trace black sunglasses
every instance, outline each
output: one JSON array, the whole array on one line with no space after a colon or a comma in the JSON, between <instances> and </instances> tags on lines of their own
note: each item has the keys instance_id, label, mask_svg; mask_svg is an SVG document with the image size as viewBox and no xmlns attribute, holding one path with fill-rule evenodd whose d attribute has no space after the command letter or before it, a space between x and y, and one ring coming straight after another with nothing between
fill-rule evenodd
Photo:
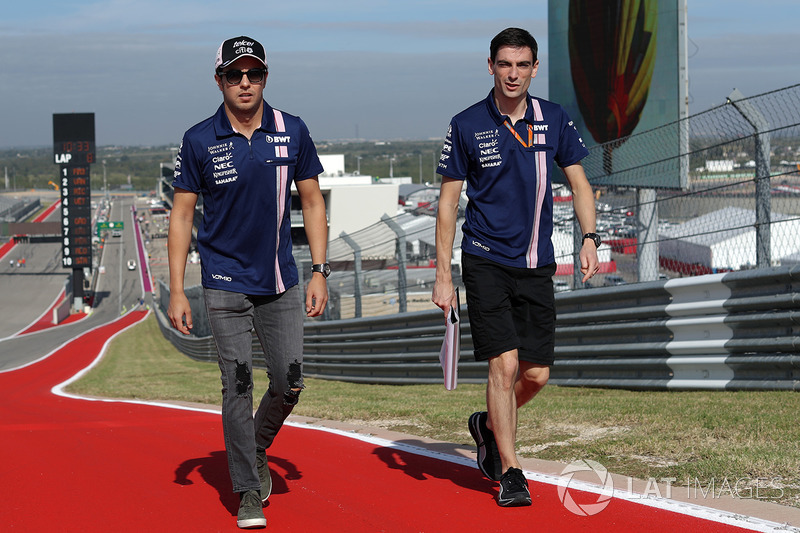
<instances>
[{"instance_id":1,"label":"black sunglasses","mask_svg":"<svg viewBox=\"0 0 800 533\"><path fill-rule=\"evenodd\" d=\"M263 81L267 72L267 68L257 68L255 69L250 69L245 71L239 70L231 70L223 72L218 72L219 76L224 78L230 85L237 85L241 82L244 75L246 74L250 83L259 83Z\"/></svg>"}]
</instances>

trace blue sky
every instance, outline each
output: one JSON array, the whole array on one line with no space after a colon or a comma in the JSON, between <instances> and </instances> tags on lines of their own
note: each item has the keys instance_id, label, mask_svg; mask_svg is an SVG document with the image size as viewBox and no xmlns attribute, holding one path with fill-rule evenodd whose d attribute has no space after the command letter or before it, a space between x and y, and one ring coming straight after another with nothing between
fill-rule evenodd
<instances>
[{"instance_id":1,"label":"blue sky","mask_svg":"<svg viewBox=\"0 0 800 533\"><path fill-rule=\"evenodd\" d=\"M177 145L185 129L214 113L222 98L213 81L213 58L221 40L243 34L260 40L267 50L270 73L265 94L271 105L304 118L316 141L355 138L387 140L441 138L452 115L485 96L492 84L485 65L490 39L508 25L526 28L539 40L542 66L531 87L533 93L547 98L547 1L399 0L296 0L292 2L256 2L144 0L56 1L22 0L3 4L0 29L0 148L51 145L53 113L95 112L97 145ZM800 38L800 1L740 1L688 0L690 112L696 113L722 103L734 87L750 96L800 82L800 64L796 52Z\"/></svg>"}]
</instances>

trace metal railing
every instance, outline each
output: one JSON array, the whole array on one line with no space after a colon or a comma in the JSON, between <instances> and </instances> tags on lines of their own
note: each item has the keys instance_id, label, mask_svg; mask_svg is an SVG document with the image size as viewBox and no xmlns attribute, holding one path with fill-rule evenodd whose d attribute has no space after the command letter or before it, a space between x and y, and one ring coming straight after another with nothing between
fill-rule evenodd
<instances>
[{"instance_id":1,"label":"metal railing","mask_svg":"<svg viewBox=\"0 0 800 533\"><path fill-rule=\"evenodd\" d=\"M586 386L649 390L800 390L800 267L781 267L569 292L557 293L556 360L551 370L550 383L565 386ZM387 316L324 321L308 321L305 326L304 374L309 377L364 383L403 384L442 383L439 355L444 329L443 313L436 309ZM161 309L157 313L163 334L182 352L196 360L216 361L216 353L212 337L184 337L169 326ZM458 380L462 383L484 383L487 364L473 361L467 308L462 310L462 352L458 367ZM254 365L265 367L260 345L254 335ZM162 283L161 291L169 291Z\"/></svg>"}]
</instances>

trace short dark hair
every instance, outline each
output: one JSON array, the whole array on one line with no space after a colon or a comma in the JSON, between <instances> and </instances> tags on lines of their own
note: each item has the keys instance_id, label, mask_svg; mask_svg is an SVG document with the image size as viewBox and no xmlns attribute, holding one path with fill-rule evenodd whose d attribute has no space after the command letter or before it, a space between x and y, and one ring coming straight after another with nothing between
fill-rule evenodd
<instances>
[{"instance_id":1,"label":"short dark hair","mask_svg":"<svg viewBox=\"0 0 800 533\"><path fill-rule=\"evenodd\" d=\"M490 43L490 57L493 63L499 50L502 46L521 47L527 47L531 49L534 62L538 60L538 44L534 37L526 30L518 28L507 28L495 36Z\"/></svg>"}]
</instances>

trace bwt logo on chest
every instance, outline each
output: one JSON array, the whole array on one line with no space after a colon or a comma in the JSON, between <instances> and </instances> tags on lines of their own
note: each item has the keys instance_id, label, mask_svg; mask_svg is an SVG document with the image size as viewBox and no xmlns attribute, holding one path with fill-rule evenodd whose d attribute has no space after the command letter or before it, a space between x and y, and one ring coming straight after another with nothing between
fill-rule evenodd
<instances>
[{"instance_id":1,"label":"bwt logo on chest","mask_svg":"<svg viewBox=\"0 0 800 533\"><path fill-rule=\"evenodd\" d=\"M277 136L267 135L266 138L266 142L269 143L289 143L291 140L291 136L287 135L283 136Z\"/></svg>"}]
</instances>

